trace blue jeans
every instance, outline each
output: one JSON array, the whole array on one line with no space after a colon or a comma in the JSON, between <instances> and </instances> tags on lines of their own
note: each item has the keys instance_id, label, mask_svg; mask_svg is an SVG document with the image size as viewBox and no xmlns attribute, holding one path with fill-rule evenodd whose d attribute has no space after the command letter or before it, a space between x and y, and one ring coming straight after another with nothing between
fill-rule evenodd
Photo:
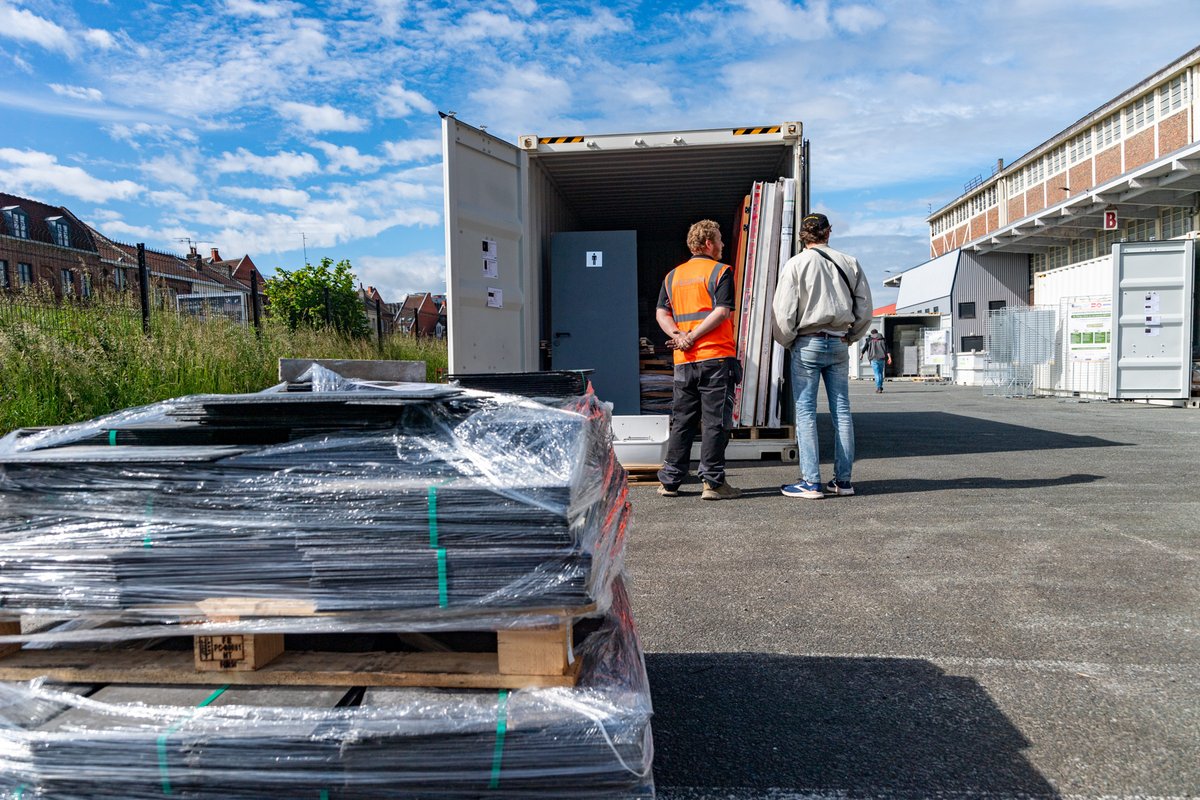
<instances>
[{"instance_id":1,"label":"blue jeans","mask_svg":"<svg viewBox=\"0 0 1200 800\"><path fill-rule=\"evenodd\" d=\"M791 378L795 401L795 419L801 476L802 481L820 485L820 459L816 420L816 410L818 386L823 377L834 430L834 479L840 482L851 483L854 454L854 432L849 400L848 363L848 347L844 339L818 336L799 336L791 346Z\"/></svg>"},{"instance_id":2,"label":"blue jeans","mask_svg":"<svg viewBox=\"0 0 1200 800\"><path fill-rule=\"evenodd\" d=\"M886 360L880 359L871 361L876 389L883 389Z\"/></svg>"}]
</instances>

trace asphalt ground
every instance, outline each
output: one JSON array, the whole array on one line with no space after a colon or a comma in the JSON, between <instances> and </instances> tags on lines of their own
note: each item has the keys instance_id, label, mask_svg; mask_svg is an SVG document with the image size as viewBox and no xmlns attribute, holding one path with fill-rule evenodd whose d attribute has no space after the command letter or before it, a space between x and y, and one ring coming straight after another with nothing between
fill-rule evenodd
<instances>
[{"instance_id":1,"label":"asphalt ground","mask_svg":"<svg viewBox=\"0 0 1200 800\"><path fill-rule=\"evenodd\" d=\"M851 383L857 446L854 497L807 500L782 497L778 486L798 479L796 463L732 462L728 479L745 493L737 501L703 502L698 482L685 483L680 498L659 498L653 484L631 487L634 521L626 557L635 614L646 652L654 702L655 776L661 800L709 798L1168 798L1200 795L1200 411L1132 404L987 397L977 388L890 382L881 396L866 382ZM829 418L821 414L823 479L832 478Z\"/></svg>"}]
</instances>

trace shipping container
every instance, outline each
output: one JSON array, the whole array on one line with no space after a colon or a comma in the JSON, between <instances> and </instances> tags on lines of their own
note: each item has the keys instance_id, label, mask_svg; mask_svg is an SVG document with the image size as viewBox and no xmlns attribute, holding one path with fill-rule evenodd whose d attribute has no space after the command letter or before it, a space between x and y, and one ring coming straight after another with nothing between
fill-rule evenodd
<instances>
[{"instance_id":1,"label":"shipping container","mask_svg":"<svg viewBox=\"0 0 1200 800\"><path fill-rule=\"evenodd\" d=\"M707 218L719 222L726 247L724 261L731 262L736 241L735 218L754 182L796 178L795 223L808 211L807 146L798 121L760 127L642 133L555 136L521 135L515 145L443 114L443 146L447 269L449 370L453 373L513 372L588 368L598 397L613 403L615 414L640 414L640 344L663 342L654 314L660 284L667 272L690 257L685 238L691 223Z\"/></svg>"}]
</instances>

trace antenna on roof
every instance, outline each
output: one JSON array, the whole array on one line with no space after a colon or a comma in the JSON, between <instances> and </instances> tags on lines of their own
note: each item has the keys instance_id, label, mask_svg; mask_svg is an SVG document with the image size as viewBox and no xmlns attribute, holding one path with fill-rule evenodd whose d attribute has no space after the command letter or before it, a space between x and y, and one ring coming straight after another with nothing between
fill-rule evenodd
<instances>
[{"instance_id":1,"label":"antenna on roof","mask_svg":"<svg viewBox=\"0 0 1200 800\"><path fill-rule=\"evenodd\" d=\"M306 244L306 236L305 232L302 232L302 244L304 256L304 263L306 267L308 263Z\"/></svg>"}]
</instances>

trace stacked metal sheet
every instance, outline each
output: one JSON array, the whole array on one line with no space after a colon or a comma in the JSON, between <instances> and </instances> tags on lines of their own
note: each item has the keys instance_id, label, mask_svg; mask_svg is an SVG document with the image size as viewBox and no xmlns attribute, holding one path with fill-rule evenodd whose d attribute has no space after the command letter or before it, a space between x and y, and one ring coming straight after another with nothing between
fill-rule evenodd
<instances>
[{"instance_id":1,"label":"stacked metal sheet","mask_svg":"<svg viewBox=\"0 0 1200 800\"><path fill-rule=\"evenodd\" d=\"M610 578L619 570L626 513L624 474L611 453L608 410L589 393L552 407L523 399L443 387L399 390L188 397L83 424L0 440L0 609L24 612L110 612L147 616L164 606L234 596L308 601L315 611L470 611L603 605Z\"/></svg>"},{"instance_id":2,"label":"stacked metal sheet","mask_svg":"<svg viewBox=\"0 0 1200 800\"><path fill-rule=\"evenodd\" d=\"M609 616L580 646L581 680L575 688L472 691L408 688L353 690L285 687L168 687L158 686L56 687L39 684L0 684L0 793L26 798L139 800L167 795L244 800L286 797L371 798L615 798L652 797L650 719L652 710L644 662L623 589L618 582Z\"/></svg>"}]
</instances>

